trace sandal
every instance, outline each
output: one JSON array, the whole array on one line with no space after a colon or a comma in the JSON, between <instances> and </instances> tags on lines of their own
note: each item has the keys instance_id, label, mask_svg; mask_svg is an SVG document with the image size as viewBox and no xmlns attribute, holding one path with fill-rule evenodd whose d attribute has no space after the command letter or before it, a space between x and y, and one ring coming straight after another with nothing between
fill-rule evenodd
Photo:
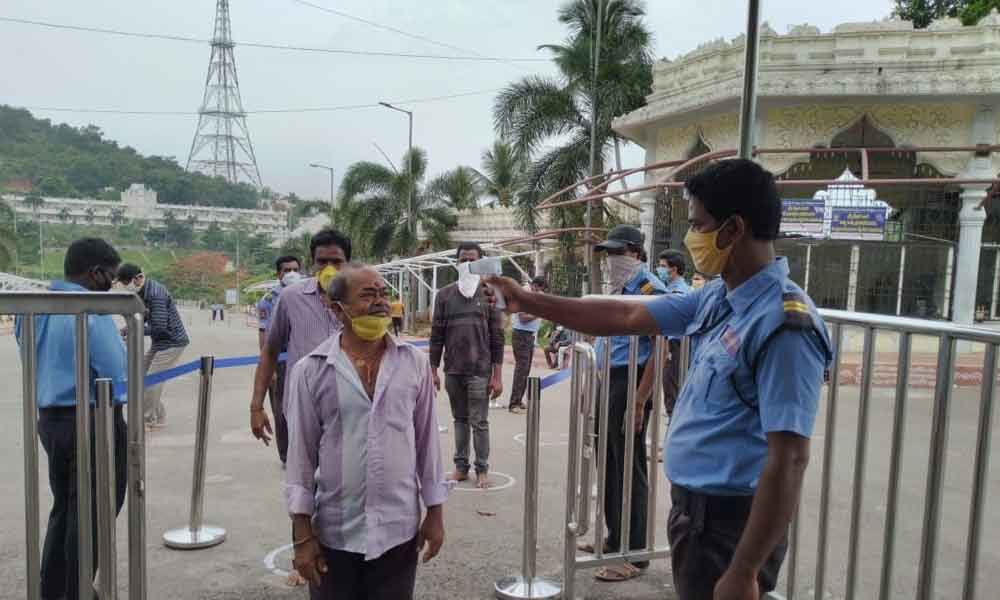
<instances>
[{"instance_id":1,"label":"sandal","mask_svg":"<svg viewBox=\"0 0 1000 600\"><path fill-rule=\"evenodd\" d=\"M621 582L629 580L639 576L643 571L627 563L621 565L602 567L595 574L595 579L606 582Z\"/></svg>"}]
</instances>

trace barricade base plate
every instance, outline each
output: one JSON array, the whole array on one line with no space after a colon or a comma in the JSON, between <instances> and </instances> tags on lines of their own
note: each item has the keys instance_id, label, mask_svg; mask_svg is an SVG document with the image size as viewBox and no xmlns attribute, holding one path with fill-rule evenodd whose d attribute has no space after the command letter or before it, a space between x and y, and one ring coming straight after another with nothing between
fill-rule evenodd
<instances>
[{"instance_id":1,"label":"barricade base plate","mask_svg":"<svg viewBox=\"0 0 1000 600\"><path fill-rule=\"evenodd\" d=\"M561 597L562 590L559 584L551 580L539 577L534 578L530 582L521 576L504 577L495 583L495 597L500 600L527 600L552 599Z\"/></svg>"},{"instance_id":2,"label":"barricade base plate","mask_svg":"<svg viewBox=\"0 0 1000 600\"><path fill-rule=\"evenodd\" d=\"M183 527L167 531L163 535L164 544L169 548L186 550L201 549L216 546L225 541L227 533L224 528L212 526L203 526L197 530L193 530L188 527Z\"/></svg>"}]
</instances>

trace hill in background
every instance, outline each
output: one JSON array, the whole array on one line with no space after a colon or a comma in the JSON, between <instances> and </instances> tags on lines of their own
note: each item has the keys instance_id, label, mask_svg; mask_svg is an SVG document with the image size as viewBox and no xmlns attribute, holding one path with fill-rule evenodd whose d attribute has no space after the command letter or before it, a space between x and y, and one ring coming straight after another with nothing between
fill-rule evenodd
<instances>
[{"instance_id":1,"label":"hill in background","mask_svg":"<svg viewBox=\"0 0 1000 600\"><path fill-rule=\"evenodd\" d=\"M159 203L187 205L193 204L252 209L258 206L258 191L248 184L230 184L223 179L185 171L172 157L144 156L132 148L104 138L102 131L94 125L79 128L35 118L29 111L0 104L0 190L29 183L33 191L44 196L80 198L98 198L115 201L119 200L119 192L133 183L144 183L157 191Z\"/></svg>"}]
</instances>

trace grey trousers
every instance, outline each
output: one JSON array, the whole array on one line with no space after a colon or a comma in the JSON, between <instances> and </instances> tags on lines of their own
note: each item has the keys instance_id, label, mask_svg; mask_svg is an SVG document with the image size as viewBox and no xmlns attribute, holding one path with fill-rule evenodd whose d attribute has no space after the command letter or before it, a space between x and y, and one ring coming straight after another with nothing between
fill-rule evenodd
<instances>
[{"instance_id":1,"label":"grey trousers","mask_svg":"<svg viewBox=\"0 0 1000 600\"><path fill-rule=\"evenodd\" d=\"M143 403L144 418L147 423L154 423L161 424L165 423L166 413L162 400L163 383L147 387L144 389ZM171 368L176 365L185 347L176 347L157 351L148 351L144 357L145 375L153 374Z\"/></svg>"},{"instance_id":2,"label":"grey trousers","mask_svg":"<svg viewBox=\"0 0 1000 600\"><path fill-rule=\"evenodd\" d=\"M455 467L459 472L466 473L470 470L469 455L470 431L475 452L475 469L477 474L488 472L490 447L488 417L488 377L480 376L446 375L445 387L448 394L453 416L456 448L454 458Z\"/></svg>"}]
</instances>

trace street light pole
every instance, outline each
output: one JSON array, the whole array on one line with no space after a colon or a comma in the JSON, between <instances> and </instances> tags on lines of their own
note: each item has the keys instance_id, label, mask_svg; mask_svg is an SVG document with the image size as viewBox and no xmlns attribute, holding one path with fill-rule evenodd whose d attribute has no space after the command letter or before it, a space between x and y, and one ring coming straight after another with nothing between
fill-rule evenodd
<instances>
[{"instance_id":1,"label":"street light pole","mask_svg":"<svg viewBox=\"0 0 1000 600\"><path fill-rule=\"evenodd\" d=\"M334 168L322 164L314 163L310 163L309 166L315 168L324 169L329 172L330 180L330 207L332 211L335 204L334 179Z\"/></svg>"},{"instance_id":2,"label":"street light pole","mask_svg":"<svg viewBox=\"0 0 1000 600\"><path fill-rule=\"evenodd\" d=\"M413 129L413 112L395 106L386 102L378 102L384 107L406 114L408 118L409 128L406 172L409 179L408 221L408 228L412 239L416 239L416 221L414 211L414 197L415 183L412 171Z\"/></svg>"}]
</instances>

